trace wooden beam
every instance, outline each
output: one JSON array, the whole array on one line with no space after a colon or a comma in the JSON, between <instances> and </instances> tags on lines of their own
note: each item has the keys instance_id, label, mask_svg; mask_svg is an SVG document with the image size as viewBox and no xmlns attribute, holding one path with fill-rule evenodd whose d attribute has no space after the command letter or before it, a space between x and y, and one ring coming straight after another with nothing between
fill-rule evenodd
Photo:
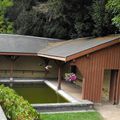
<instances>
[{"instance_id":1,"label":"wooden beam","mask_svg":"<svg viewBox=\"0 0 120 120\"><path fill-rule=\"evenodd\" d=\"M13 81L13 74L14 70L13 72L14 68L14 65L15 61L20 57L18 56L8 56L8 57L11 61L10 74L10 80Z\"/></svg>"},{"instance_id":2,"label":"wooden beam","mask_svg":"<svg viewBox=\"0 0 120 120\"><path fill-rule=\"evenodd\" d=\"M13 71L14 61L11 61L10 74L10 80L12 83L13 77Z\"/></svg>"},{"instance_id":3,"label":"wooden beam","mask_svg":"<svg viewBox=\"0 0 120 120\"><path fill-rule=\"evenodd\" d=\"M61 66L59 66L58 71L58 90L61 90L61 82L62 84L61 79Z\"/></svg>"},{"instance_id":4,"label":"wooden beam","mask_svg":"<svg viewBox=\"0 0 120 120\"><path fill-rule=\"evenodd\" d=\"M0 52L0 57L1 55L4 56L2 55L7 56L38 56L37 53L25 53L13 52Z\"/></svg>"},{"instance_id":5,"label":"wooden beam","mask_svg":"<svg viewBox=\"0 0 120 120\"><path fill-rule=\"evenodd\" d=\"M64 61L65 62L66 61L66 57L55 56L51 55L47 55L38 53L37 56L38 56L51 59L56 60Z\"/></svg>"},{"instance_id":6,"label":"wooden beam","mask_svg":"<svg viewBox=\"0 0 120 120\"><path fill-rule=\"evenodd\" d=\"M58 66L58 88L57 86L58 90L61 90L62 78L62 66L64 65L63 62L59 61L56 61L56 62Z\"/></svg>"}]
</instances>

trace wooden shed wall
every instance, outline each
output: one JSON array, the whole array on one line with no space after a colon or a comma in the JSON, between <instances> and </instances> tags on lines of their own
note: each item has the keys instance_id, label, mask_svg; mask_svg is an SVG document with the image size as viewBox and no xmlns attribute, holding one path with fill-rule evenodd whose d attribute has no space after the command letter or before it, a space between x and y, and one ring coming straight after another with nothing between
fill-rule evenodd
<instances>
[{"instance_id":1,"label":"wooden shed wall","mask_svg":"<svg viewBox=\"0 0 120 120\"><path fill-rule=\"evenodd\" d=\"M43 78L41 79L46 78L51 78L49 79L56 78L57 78L57 70L56 72L57 67L55 63L53 62L55 61L50 60L49 64L53 66L52 67L48 73L49 74L45 75L45 64L43 60L44 59L39 58L41 57L33 56L19 56L19 58L14 62L13 69L13 77L16 78ZM10 76L11 72L10 74L11 70L11 60L9 59L5 56L0 56L0 78L9 78L11 75Z\"/></svg>"},{"instance_id":2,"label":"wooden shed wall","mask_svg":"<svg viewBox=\"0 0 120 120\"><path fill-rule=\"evenodd\" d=\"M83 99L88 99L94 102L100 102L101 100L102 89L103 85L104 71L106 69L118 69L119 71L119 77L120 75L120 43L117 44L98 51L92 53L82 57L78 59L72 63L70 64L75 64L78 68L79 70L82 74L84 78L83 81L83 89L82 93ZM119 80L120 82L120 78L118 78ZM120 92L120 87L119 90Z\"/></svg>"}]
</instances>

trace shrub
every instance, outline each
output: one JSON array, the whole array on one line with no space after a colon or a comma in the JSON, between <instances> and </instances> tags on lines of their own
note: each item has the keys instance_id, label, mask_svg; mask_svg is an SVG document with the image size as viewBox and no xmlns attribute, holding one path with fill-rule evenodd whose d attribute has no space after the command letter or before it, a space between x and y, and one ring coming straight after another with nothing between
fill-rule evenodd
<instances>
[{"instance_id":1,"label":"shrub","mask_svg":"<svg viewBox=\"0 0 120 120\"><path fill-rule=\"evenodd\" d=\"M2 106L3 110L4 110L6 115L8 119L13 120L40 120L40 116L37 112L37 111L32 108L32 106L27 102L29 101L24 100L23 97L17 95L15 91L12 89L8 87L3 86L5 85L0 85L0 103Z\"/></svg>"}]
</instances>

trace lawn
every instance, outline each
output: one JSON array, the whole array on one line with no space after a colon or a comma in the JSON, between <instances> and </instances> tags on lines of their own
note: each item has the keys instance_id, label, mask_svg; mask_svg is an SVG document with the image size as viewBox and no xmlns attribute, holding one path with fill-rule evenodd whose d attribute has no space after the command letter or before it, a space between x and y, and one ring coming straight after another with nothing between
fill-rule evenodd
<instances>
[{"instance_id":1,"label":"lawn","mask_svg":"<svg viewBox=\"0 0 120 120\"><path fill-rule=\"evenodd\" d=\"M41 114L41 120L102 120L102 118L99 113L95 112L78 112L76 113L64 113L50 114Z\"/></svg>"}]
</instances>

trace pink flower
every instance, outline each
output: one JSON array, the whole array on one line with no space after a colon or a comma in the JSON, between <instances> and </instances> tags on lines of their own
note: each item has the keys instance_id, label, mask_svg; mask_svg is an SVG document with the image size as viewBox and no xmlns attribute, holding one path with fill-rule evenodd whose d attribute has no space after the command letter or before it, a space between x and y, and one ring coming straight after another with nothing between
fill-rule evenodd
<instances>
[{"instance_id":1,"label":"pink flower","mask_svg":"<svg viewBox=\"0 0 120 120\"><path fill-rule=\"evenodd\" d=\"M69 82L74 81L77 79L77 78L75 74L73 73L66 73L65 76L66 81L71 81Z\"/></svg>"}]
</instances>

